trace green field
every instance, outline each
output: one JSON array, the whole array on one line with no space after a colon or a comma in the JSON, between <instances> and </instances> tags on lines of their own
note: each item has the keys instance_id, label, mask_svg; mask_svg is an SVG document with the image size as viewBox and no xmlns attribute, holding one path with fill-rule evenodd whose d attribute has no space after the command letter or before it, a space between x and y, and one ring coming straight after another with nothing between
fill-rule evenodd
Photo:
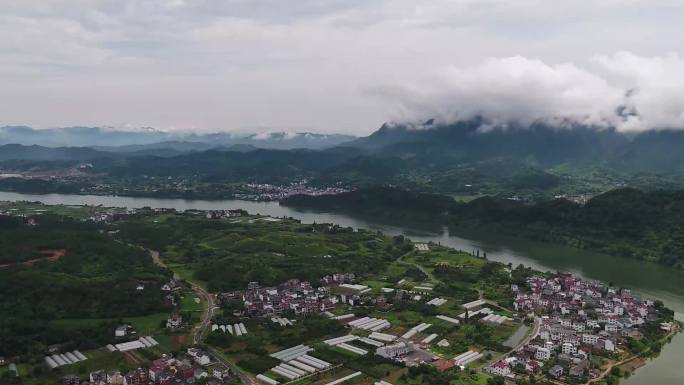
<instances>
[{"instance_id":1,"label":"green field","mask_svg":"<svg viewBox=\"0 0 684 385\"><path fill-rule=\"evenodd\" d=\"M157 335L163 328L159 325L169 317L169 313L158 313L145 316L137 317L111 318L94 318L90 319L86 318L76 319L62 319L53 321L54 325L67 330L95 326L104 322L115 321L123 323L130 323L138 333L140 335Z\"/></svg>"},{"instance_id":2,"label":"green field","mask_svg":"<svg viewBox=\"0 0 684 385\"><path fill-rule=\"evenodd\" d=\"M182 295L180 306L182 311L187 312L199 312L203 311L205 307L205 303L201 298L196 296L194 293L189 292Z\"/></svg>"}]
</instances>

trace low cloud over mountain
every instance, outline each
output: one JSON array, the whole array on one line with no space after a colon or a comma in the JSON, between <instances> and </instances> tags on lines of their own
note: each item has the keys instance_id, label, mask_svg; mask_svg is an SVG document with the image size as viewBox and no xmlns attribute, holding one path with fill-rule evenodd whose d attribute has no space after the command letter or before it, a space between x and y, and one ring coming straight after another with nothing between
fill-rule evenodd
<instances>
[{"instance_id":1,"label":"low cloud over mountain","mask_svg":"<svg viewBox=\"0 0 684 385\"><path fill-rule=\"evenodd\" d=\"M381 96L396 103L398 107L396 121L416 121L434 117L445 123L481 118L493 126L503 126L513 123L517 126L527 126L538 123L561 127L576 124L599 127L614 127L620 131L641 131L649 129L684 128L684 59L676 54L659 57L643 57L627 52L620 52L610 56L596 56L590 66L579 66L570 62L555 64L519 56L490 59L474 66L450 66L405 86L382 87L375 91Z\"/></svg>"}]
</instances>

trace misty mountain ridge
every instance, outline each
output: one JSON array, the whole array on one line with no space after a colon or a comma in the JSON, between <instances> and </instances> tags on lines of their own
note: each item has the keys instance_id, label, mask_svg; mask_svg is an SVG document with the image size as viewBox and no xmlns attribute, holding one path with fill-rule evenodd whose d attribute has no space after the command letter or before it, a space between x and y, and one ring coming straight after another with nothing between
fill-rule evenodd
<instances>
[{"instance_id":1,"label":"misty mountain ridge","mask_svg":"<svg viewBox=\"0 0 684 385\"><path fill-rule=\"evenodd\" d=\"M39 129L23 126L6 126L0 128L0 144L8 144L39 145L47 147L115 147L141 145L155 145L159 143L171 143L184 142L188 148L192 147L191 143L195 144L195 148L187 149L200 151L221 146L248 145L258 148L289 149L299 148L320 149L336 146L356 138L350 135L332 134L320 134L307 132L297 133L273 132L266 133L240 134L224 132L212 133L195 133L163 131L147 127L133 130L127 129L121 130L108 127L67 127L48 129ZM178 146L174 148L179 151Z\"/></svg>"},{"instance_id":2,"label":"misty mountain ridge","mask_svg":"<svg viewBox=\"0 0 684 385\"><path fill-rule=\"evenodd\" d=\"M5 145L0 145L0 161L15 160L48 161L82 161L105 157L107 154L87 147L62 147L54 148L35 145L26 146L19 144L7 144Z\"/></svg>"},{"instance_id":3,"label":"misty mountain ridge","mask_svg":"<svg viewBox=\"0 0 684 385\"><path fill-rule=\"evenodd\" d=\"M408 124L386 123L371 135L351 141L349 145L377 155L399 157L403 159L420 158L429 161L452 163L480 161L494 159L513 159L538 164L544 167L551 167L566 163L581 165L603 165L631 172L680 172L684 163L684 130L652 130L635 133L624 133L611 128L599 128L574 124L560 127L539 123L528 126L515 125L489 126L482 118L448 124L437 123L432 119L420 124Z\"/></svg>"}]
</instances>

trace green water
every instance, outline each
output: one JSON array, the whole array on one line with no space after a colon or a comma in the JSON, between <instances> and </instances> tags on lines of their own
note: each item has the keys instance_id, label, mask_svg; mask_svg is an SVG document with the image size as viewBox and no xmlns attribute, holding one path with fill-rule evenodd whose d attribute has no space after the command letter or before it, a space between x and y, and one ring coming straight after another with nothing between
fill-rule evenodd
<instances>
[{"instance_id":1,"label":"green water","mask_svg":"<svg viewBox=\"0 0 684 385\"><path fill-rule=\"evenodd\" d=\"M8 193L0 192L0 200L15 201L20 200L39 201L49 204L80 205L84 204L136 208L147 206L174 208L178 210L195 209L229 209L242 208L250 212L281 217L285 216L300 219L303 223L325 222L360 228L379 230L391 235L403 234L417 241L427 242L431 241L466 251L478 250L482 253L486 252L489 259L517 265L522 264L541 270L570 272L586 278L599 280L630 288L647 296L660 299L677 312L680 319L684 319L684 272L671 269L662 266L614 256L583 251L566 247L508 238L485 232L452 234L446 228L409 223L380 223L376 221L343 214L300 211L271 202L252 202L232 200L214 201L98 196L87 196L55 194L39 195ZM684 335L680 335L664 348L660 356L638 371L630 378L621 383L629 385L684 385Z\"/></svg>"}]
</instances>

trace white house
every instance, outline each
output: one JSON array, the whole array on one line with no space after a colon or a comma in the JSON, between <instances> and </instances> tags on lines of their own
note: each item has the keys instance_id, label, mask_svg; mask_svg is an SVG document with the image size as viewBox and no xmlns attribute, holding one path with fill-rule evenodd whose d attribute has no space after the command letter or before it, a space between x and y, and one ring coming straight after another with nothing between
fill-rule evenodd
<instances>
[{"instance_id":1,"label":"white house","mask_svg":"<svg viewBox=\"0 0 684 385\"><path fill-rule=\"evenodd\" d=\"M115 337L125 337L127 334L128 330L128 326L126 325L121 325L116 328L114 333L115 335Z\"/></svg>"},{"instance_id":2,"label":"white house","mask_svg":"<svg viewBox=\"0 0 684 385\"><path fill-rule=\"evenodd\" d=\"M604 349L611 352L615 351L615 344L612 340L608 339L607 338L604 342Z\"/></svg>"},{"instance_id":3,"label":"white house","mask_svg":"<svg viewBox=\"0 0 684 385\"><path fill-rule=\"evenodd\" d=\"M506 376L511 373L511 370L508 364L504 361L498 361L498 362L491 366L491 373L498 376Z\"/></svg>"},{"instance_id":4,"label":"white house","mask_svg":"<svg viewBox=\"0 0 684 385\"><path fill-rule=\"evenodd\" d=\"M570 343L564 343L562 346L562 352L566 354L575 354L577 351L577 347L574 345Z\"/></svg>"},{"instance_id":5,"label":"white house","mask_svg":"<svg viewBox=\"0 0 684 385\"><path fill-rule=\"evenodd\" d=\"M551 356L551 352L549 349L540 347L541 348L538 348L535 354L535 357L537 360L544 361L548 360Z\"/></svg>"},{"instance_id":6,"label":"white house","mask_svg":"<svg viewBox=\"0 0 684 385\"><path fill-rule=\"evenodd\" d=\"M207 353L200 349L194 348L189 348L188 350L188 354L192 357L194 361L203 366L208 365L211 361L210 357L207 354Z\"/></svg>"},{"instance_id":7,"label":"white house","mask_svg":"<svg viewBox=\"0 0 684 385\"><path fill-rule=\"evenodd\" d=\"M588 344L593 345L597 343L599 339L600 338L596 335L588 334L583 334L582 337L582 341L584 344Z\"/></svg>"}]
</instances>

